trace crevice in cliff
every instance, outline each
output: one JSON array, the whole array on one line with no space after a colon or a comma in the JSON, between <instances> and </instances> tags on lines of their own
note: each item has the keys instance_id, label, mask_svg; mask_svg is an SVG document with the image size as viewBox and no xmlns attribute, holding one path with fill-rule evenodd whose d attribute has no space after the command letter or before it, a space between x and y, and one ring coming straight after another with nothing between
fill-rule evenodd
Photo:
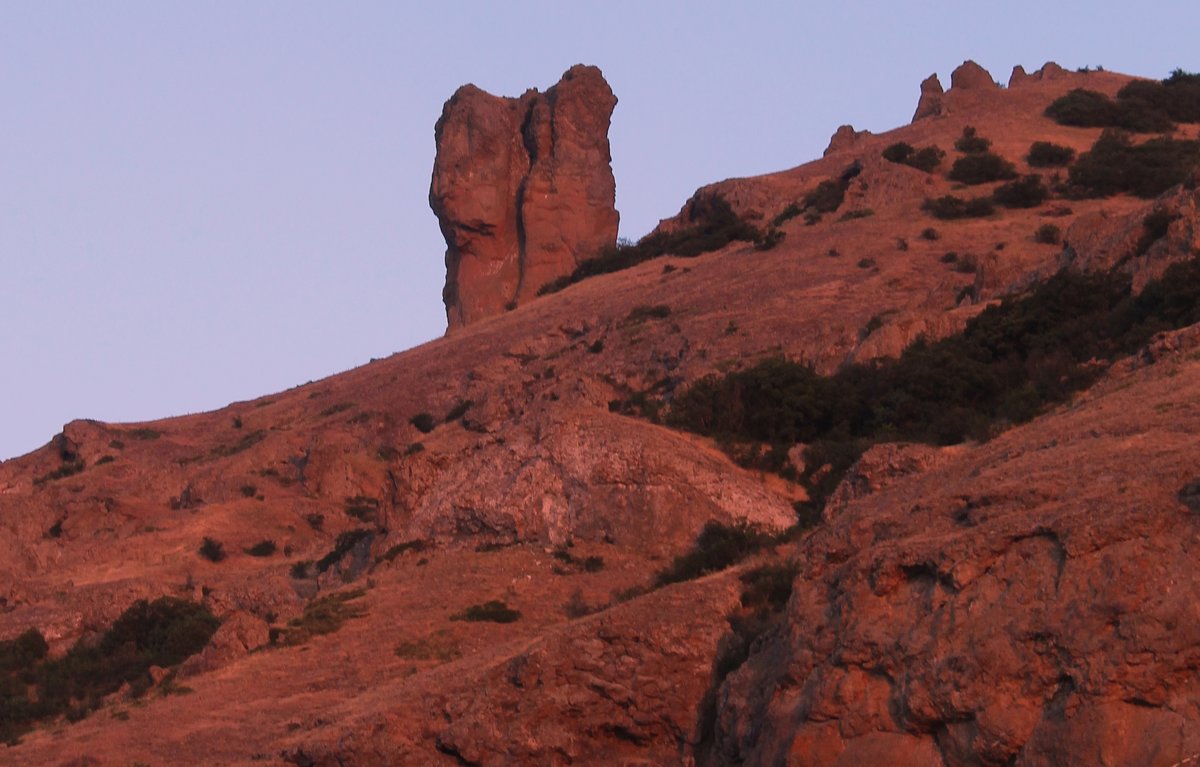
<instances>
[{"instance_id":1,"label":"crevice in cliff","mask_svg":"<svg viewBox=\"0 0 1200 767\"><path fill-rule=\"evenodd\" d=\"M538 160L538 150L532 124L539 97L533 97L528 104L520 128L520 134L528 163L527 169L516 190L515 209L515 220L518 250L517 255L518 276L516 285L507 305L514 306L522 292L527 272L527 232L525 220L525 198L530 177Z\"/></svg>"}]
</instances>

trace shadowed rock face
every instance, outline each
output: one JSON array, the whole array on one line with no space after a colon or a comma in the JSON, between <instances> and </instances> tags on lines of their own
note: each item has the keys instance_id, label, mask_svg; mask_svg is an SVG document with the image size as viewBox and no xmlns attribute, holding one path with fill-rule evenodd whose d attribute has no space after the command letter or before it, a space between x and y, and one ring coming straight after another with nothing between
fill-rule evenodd
<instances>
[{"instance_id":1,"label":"shadowed rock face","mask_svg":"<svg viewBox=\"0 0 1200 767\"><path fill-rule=\"evenodd\" d=\"M447 278L443 294L450 331L528 301L545 284L572 271L579 262L615 243L618 223L607 133L616 99L597 67L578 65L567 71L559 82L543 94L532 88L519 98L495 97L472 85L463 86L446 103L435 128L436 154L429 199L447 243Z\"/></svg>"}]
</instances>

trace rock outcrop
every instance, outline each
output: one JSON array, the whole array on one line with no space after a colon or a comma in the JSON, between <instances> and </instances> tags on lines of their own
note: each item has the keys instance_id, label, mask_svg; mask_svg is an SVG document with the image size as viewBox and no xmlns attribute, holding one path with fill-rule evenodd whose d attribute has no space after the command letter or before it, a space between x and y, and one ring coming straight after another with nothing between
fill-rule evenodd
<instances>
[{"instance_id":1,"label":"rock outcrop","mask_svg":"<svg viewBox=\"0 0 1200 767\"><path fill-rule=\"evenodd\" d=\"M932 117L942 114L944 109L943 100L943 87L935 72L927 78L920 84L920 98L912 122L928 117Z\"/></svg>"},{"instance_id":2,"label":"rock outcrop","mask_svg":"<svg viewBox=\"0 0 1200 767\"><path fill-rule=\"evenodd\" d=\"M998 87L995 81L987 70L972 60L967 60L953 71L951 77L951 89L973 89L994 88Z\"/></svg>"},{"instance_id":3,"label":"rock outcrop","mask_svg":"<svg viewBox=\"0 0 1200 767\"><path fill-rule=\"evenodd\" d=\"M446 103L435 128L436 154L429 199L446 241L447 278L443 293L449 331L513 308L535 296L541 286L572 271L577 263L615 243L618 223L607 133L616 99L597 67L576 65L544 94L532 89L518 98L495 97L470 84L460 88Z\"/></svg>"}]
</instances>

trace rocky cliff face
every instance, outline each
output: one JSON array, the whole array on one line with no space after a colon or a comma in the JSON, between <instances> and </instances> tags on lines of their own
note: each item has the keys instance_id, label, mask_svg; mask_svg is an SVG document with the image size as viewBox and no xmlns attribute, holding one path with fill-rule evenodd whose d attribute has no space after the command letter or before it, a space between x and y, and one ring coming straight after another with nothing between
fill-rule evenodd
<instances>
[{"instance_id":1,"label":"rocky cliff face","mask_svg":"<svg viewBox=\"0 0 1200 767\"><path fill-rule=\"evenodd\" d=\"M544 93L532 89L518 98L495 97L472 85L463 86L446 103L435 128L436 154L429 199L446 241L447 278L443 296L450 330L508 310L534 297L541 286L573 270L576 264L615 242L618 223L607 133L616 99L598 68L578 65L567 71L559 82Z\"/></svg>"}]
</instances>

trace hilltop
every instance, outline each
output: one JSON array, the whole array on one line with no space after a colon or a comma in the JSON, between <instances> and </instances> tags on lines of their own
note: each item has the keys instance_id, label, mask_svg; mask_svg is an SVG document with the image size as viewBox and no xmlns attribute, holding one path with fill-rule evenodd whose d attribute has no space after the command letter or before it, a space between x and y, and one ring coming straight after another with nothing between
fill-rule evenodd
<instances>
[{"instance_id":1,"label":"hilltop","mask_svg":"<svg viewBox=\"0 0 1200 767\"><path fill-rule=\"evenodd\" d=\"M785 171L706 185L641 243L616 243L611 194L601 194L600 239L489 301L486 312L461 312L448 336L333 377L203 414L139 424L72 421L42 449L0 464L0 639L27 638L0 651L11 723L19 721L16 699L49 700L28 671L77 647L133 648L155 662L109 690L83 685L30 725L10 726L0 759L25 764L627 764L1172 765L1199 753L1200 583L1190 575L1200 541L1200 470L1194 449L1200 429L1200 346L1192 266L1200 248L1196 163L1200 118L1167 113L1152 82L1112 72L1015 69L1007 88L967 61L944 90L934 77L922 84L914 122L880 134L839 127L823 157ZM201 606L221 624L186 613L177 632L203 649L182 662L151 641L106 639L140 599ZM1092 166L1138 168L1140 146L1154 153L1157 189L1087 173ZM1002 383L993 403L976 396L992 377ZM944 416L946 427L931 435L914 427ZM536 111L550 94L512 102Z\"/></svg>"}]
</instances>

